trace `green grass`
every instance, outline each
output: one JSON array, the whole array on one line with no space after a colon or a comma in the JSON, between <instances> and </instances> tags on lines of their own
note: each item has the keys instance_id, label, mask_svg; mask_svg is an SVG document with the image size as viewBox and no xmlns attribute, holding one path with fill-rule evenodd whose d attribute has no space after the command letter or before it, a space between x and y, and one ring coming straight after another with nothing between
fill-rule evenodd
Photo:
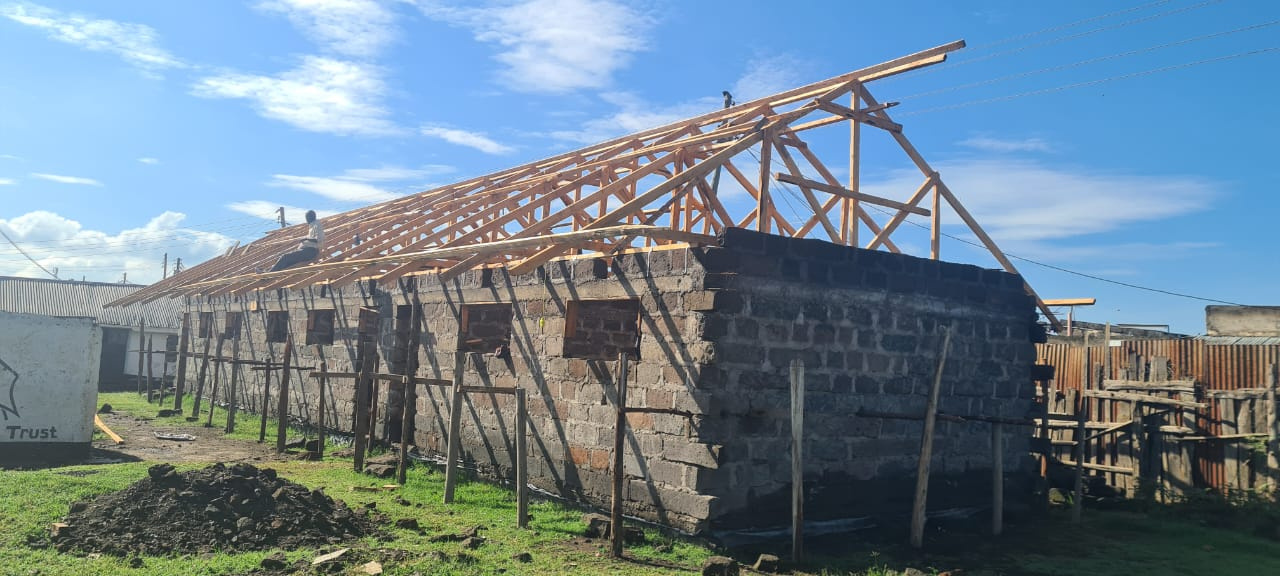
<instances>
[{"instance_id":1,"label":"green grass","mask_svg":"<svg viewBox=\"0 0 1280 576\"><path fill-rule=\"evenodd\" d=\"M1035 576L1093 575L1100 576L1239 574L1280 574L1280 542L1217 526L1208 507L1196 515L1177 508L1135 506L1129 511L1086 510L1083 524L1069 524L1065 511L1054 511L1048 518L1012 523L1000 539L981 535L981 527L949 531L940 536L932 529L923 554L904 547L905 531L899 527L809 540L809 559L799 574L893 576L910 566L929 574L962 568L968 576L1011 574ZM528 531L515 528L515 496L507 489L479 481L460 482L453 505L442 504L443 475L425 465L414 466L405 485L395 490L361 491L353 487L380 487L385 481L354 473L350 459L328 457L324 462L288 461L268 464L284 477L312 488L317 487L357 508L370 503L392 520L409 516L418 520L424 534L387 527L394 540L382 543L373 538L350 544L356 565L375 559L382 561L387 574L612 574L635 575L695 571L712 550L649 531L647 545L628 546L629 561L610 560L605 542L584 539L580 512L550 502L534 501ZM252 573L269 552L179 557L144 557L140 567L131 567L130 559L81 557L28 546L28 540L45 540L50 524L64 517L72 502L122 488L146 475L148 462L0 472L0 570L0 574L81 575L239 575ZM155 418L158 407L129 392L99 395L120 411L175 426L201 426L204 420L189 424L183 417ZM463 550L459 543L429 542L431 535L461 532L477 524L488 541L477 550ZM761 549L736 551L737 560L750 565L758 551L767 551L786 558L787 542L778 542ZM256 441L257 420L249 415L233 437ZM332 548L287 551L288 560L309 559ZM532 555L532 563L520 563L512 557L524 551ZM198 468L204 464L185 464L180 469Z\"/></svg>"},{"instance_id":2,"label":"green grass","mask_svg":"<svg viewBox=\"0 0 1280 576\"><path fill-rule=\"evenodd\" d=\"M203 426L208 420L210 404L207 400L201 402L201 409L199 417L196 421L187 422L186 417L191 415L193 404L193 395L184 395L181 415L161 417L157 413L162 409L171 409L173 405L172 396L167 396L163 405L147 402L145 396L132 392L104 392L98 394L98 405L111 404L114 411L128 414L135 417L152 421L157 425L175 427L194 427ZM257 441L260 428L260 414L243 411L237 411L236 429L227 437L242 440ZM215 410L212 426L220 430L226 427L227 413L224 407L218 406ZM278 420L270 416L267 421L267 440L274 440L277 430ZM289 437L294 438L303 436L302 429L291 424L287 428Z\"/></svg>"}]
</instances>

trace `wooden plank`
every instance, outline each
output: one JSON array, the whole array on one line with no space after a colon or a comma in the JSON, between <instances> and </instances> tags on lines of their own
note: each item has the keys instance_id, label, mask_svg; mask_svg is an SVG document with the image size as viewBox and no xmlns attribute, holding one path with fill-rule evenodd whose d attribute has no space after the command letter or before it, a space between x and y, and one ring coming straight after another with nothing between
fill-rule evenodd
<instances>
[{"instance_id":1,"label":"wooden plank","mask_svg":"<svg viewBox=\"0 0 1280 576\"><path fill-rule=\"evenodd\" d=\"M1153 404L1189 408L1203 408L1207 405L1203 403L1132 393L1093 390L1089 390L1084 392L1086 396L1111 399L1116 400L1134 401L1146 404Z\"/></svg>"},{"instance_id":2,"label":"wooden plank","mask_svg":"<svg viewBox=\"0 0 1280 576\"><path fill-rule=\"evenodd\" d=\"M460 432L463 395L463 384L466 361L466 354L459 349L455 354L454 381L452 390L449 426L447 441L446 472L443 502L447 504L453 502L457 470L457 461L460 455Z\"/></svg>"},{"instance_id":3,"label":"wooden plank","mask_svg":"<svg viewBox=\"0 0 1280 576\"><path fill-rule=\"evenodd\" d=\"M528 510L529 502L527 449L528 420L526 396L525 390L519 389L516 394L516 416L517 420L515 445L516 455L517 524L518 528L527 529L529 518Z\"/></svg>"},{"instance_id":4,"label":"wooden plank","mask_svg":"<svg viewBox=\"0 0 1280 576\"><path fill-rule=\"evenodd\" d=\"M327 412L328 408L326 401L327 391L327 379L322 376L319 380L318 401L317 440L317 445L316 456L317 460L322 460L324 455L326 440ZM320 363L322 372L326 370L327 366L327 360L321 355ZM321 347L317 344L317 353ZM403 486L404 482L402 479L401 483ZM263 412L265 413L265 403Z\"/></svg>"},{"instance_id":5,"label":"wooden plank","mask_svg":"<svg viewBox=\"0 0 1280 576\"><path fill-rule=\"evenodd\" d=\"M1087 469L1111 473L1129 476L1133 475L1134 471L1131 467L1115 466L1102 465L1090 463L1084 463L1083 467ZM1060 460L1060 463L1066 466L1075 466L1076 462L1069 460Z\"/></svg>"},{"instance_id":6,"label":"wooden plank","mask_svg":"<svg viewBox=\"0 0 1280 576\"><path fill-rule=\"evenodd\" d=\"M613 466L611 472L611 500L610 517L611 555L615 558L622 558L625 532L623 525L624 475L625 443L628 423L626 417L629 360L627 352L621 352L618 357L616 375L615 428L613 451Z\"/></svg>"},{"instance_id":7,"label":"wooden plank","mask_svg":"<svg viewBox=\"0 0 1280 576\"><path fill-rule=\"evenodd\" d=\"M287 440L288 406L290 380L293 343L291 334L287 334L283 355L280 389L277 404L277 426L276 453L284 453Z\"/></svg>"},{"instance_id":8,"label":"wooden plank","mask_svg":"<svg viewBox=\"0 0 1280 576\"><path fill-rule=\"evenodd\" d=\"M1142 381L1132 380L1104 380L1102 388L1106 390L1132 390L1158 392L1195 392L1195 382L1191 380ZM1206 391L1207 395L1214 391Z\"/></svg>"},{"instance_id":9,"label":"wooden plank","mask_svg":"<svg viewBox=\"0 0 1280 576\"><path fill-rule=\"evenodd\" d=\"M1280 417L1276 414L1280 409L1277 405L1277 388L1280 381L1280 364L1273 363L1268 366L1268 390L1266 398L1266 419L1267 451L1266 460L1268 476L1271 486L1280 486Z\"/></svg>"},{"instance_id":10,"label":"wooden plank","mask_svg":"<svg viewBox=\"0 0 1280 576\"><path fill-rule=\"evenodd\" d=\"M804 362L799 359L793 359L790 364L791 480L792 487L791 509L792 561L798 564L804 560L803 533L804 509L804 475L803 442L805 387Z\"/></svg>"},{"instance_id":11,"label":"wooden plank","mask_svg":"<svg viewBox=\"0 0 1280 576\"><path fill-rule=\"evenodd\" d=\"M214 365L214 372L211 384L211 392L210 396L208 418L204 426L207 427L212 427L212 422L216 408L216 404L221 377L222 363ZM216 353L219 358L222 356L222 349L224 342L224 335L219 333L217 342Z\"/></svg>"},{"instance_id":12,"label":"wooden plank","mask_svg":"<svg viewBox=\"0 0 1280 576\"><path fill-rule=\"evenodd\" d=\"M1237 490L1244 488L1241 481L1240 467L1241 461L1238 443L1229 443L1223 447L1224 461L1228 491ZM1219 399L1221 430L1221 436L1231 436L1238 433L1238 409L1237 400L1230 398Z\"/></svg>"},{"instance_id":13,"label":"wooden plank","mask_svg":"<svg viewBox=\"0 0 1280 576\"><path fill-rule=\"evenodd\" d=\"M228 394L228 400L227 421L224 432L228 434L234 432L235 428L236 415L238 410L238 394L239 374L240 370L238 364L239 358L240 340L238 337L233 339L232 348L232 358L233 362L230 368L231 372L229 389Z\"/></svg>"},{"instance_id":14,"label":"wooden plank","mask_svg":"<svg viewBox=\"0 0 1280 576\"><path fill-rule=\"evenodd\" d=\"M108 427L98 414L94 414L94 422L95 426L111 439L114 444L119 445L124 443L123 439Z\"/></svg>"},{"instance_id":15,"label":"wooden plank","mask_svg":"<svg viewBox=\"0 0 1280 576\"><path fill-rule=\"evenodd\" d=\"M267 427L270 400L271 396L271 386L272 360L268 358L264 372L264 381L262 403L260 413L260 425L258 442L261 443L265 442L265 438Z\"/></svg>"},{"instance_id":16,"label":"wooden plank","mask_svg":"<svg viewBox=\"0 0 1280 576\"><path fill-rule=\"evenodd\" d=\"M1071 517L1073 523L1080 523L1082 516L1082 508L1084 497L1084 465L1087 459L1086 423L1088 419L1086 401L1087 397L1082 394L1075 394L1077 418L1077 424L1075 435L1074 457L1077 462L1074 473L1073 494ZM1086 353L1086 365L1089 360Z\"/></svg>"},{"instance_id":17,"label":"wooden plank","mask_svg":"<svg viewBox=\"0 0 1280 576\"><path fill-rule=\"evenodd\" d=\"M353 462L355 470L359 473L364 473L364 459L367 448L368 429L372 426L368 419L371 387L373 383L373 375L376 371L376 339L378 335L379 314L377 308L361 307L359 313L357 334L358 338L357 356L360 363L360 373L355 382L354 392L355 398L353 429Z\"/></svg>"},{"instance_id":18,"label":"wooden plank","mask_svg":"<svg viewBox=\"0 0 1280 576\"><path fill-rule=\"evenodd\" d=\"M411 303L410 323L404 370L406 375L402 377L402 402L400 440L397 477L401 486L407 482L408 456L408 446L412 443L416 444L414 421L416 417L417 391L412 379L417 372L419 360L419 350L421 343L422 307L415 284L412 288L413 293Z\"/></svg>"},{"instance_id":19,"label":"wooden plank","mask_svg":"<svg viewBox=\"0 0 1280 576\"><path fill-rule=\"evenodd\" d=\"M1066 298L1062 299L1045 299L1044 301L1046 305L1053 306L1083 306L1096 304L1096 298Z\"/></svg>"},{"instance_id":20,"label":"wooden plank","mask_svg":"<svg viewBox=\"0 0 1280 576\"><path fill-rule=\"evenodd\" d=\"M137 363L137 391L140 396L143 390L144 364L144 348L146 348L147 340L145 326L145 319L140 319L139 324L139 339Z\"/></svg>"},{"instance_id":21,"label":"wooden plank","mask_svg":"<svg viewBox=\"0 0 1280 576\"><path fill-rule=\"evenodd\" d=\"M901 132L904 127L900 124L893 121L862 110L855 110L833 102L823 102L818 106L823 110L844 118L854 120L858 123L867 124L886 131L893 132Z\"/></svg>"},{"instance_id":22,"label":"wooden plank","mask_svg":"<svg viewBox=\"0 0 1280 576\"><path fill-rule=\"evenodd\" d=\"M943 342L939 355L925 413L924 427L918 464L911 521L910 545L918 549L923 546L923 536L926 518L926 505L936 418L943 373L950 345L952 330L948 328L944 330Z\"/></svg>"},{"instance_id":23,"label":"wooden plank","mask_svg":"<svg viewBox=\"0 0 1280 576\"><path fill-rule=\"evenodd\" d=\"M830 185L791 174L781 173L776 173L774 177L780 181L825 192L837 196L896 209L928 217L932 211L908 204L872 195L852 191L840 186Z\"/></svg>"},{"instance_id":24,"label":"wooden plank","mask_svg":"<svg viewBox=\"0 0 1280 576\"><path fill-rule=\"evenodd\" d=\"M191 314L188 312L183 314L179 338L179 343L175 382L175 393L173 410L177 411L181 411L185 389L187 365L187 357L189 345L191 338L190 328Z\"/></svg>"}]
</instances>

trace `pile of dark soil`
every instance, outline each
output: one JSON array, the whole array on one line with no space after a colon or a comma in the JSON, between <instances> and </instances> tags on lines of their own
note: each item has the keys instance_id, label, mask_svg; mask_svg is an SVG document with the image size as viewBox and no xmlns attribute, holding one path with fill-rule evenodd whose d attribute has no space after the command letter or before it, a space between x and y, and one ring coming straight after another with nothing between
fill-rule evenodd
<instances>
[{"instance_id":1,"label":"pile of dark soil","mask_svg":"<svg viewBox=\"0 0 1280 576\"><path fill-rule=\"evenodd\" d=\"M118 492L107 494L90 501L73 504L68 518L54 528L53 543L62 552L96 552L115 555L143 554L152 555L296 548L338 543L378 532L376 522L367 516L367 510L353 511L341 501L330 498L320 490L312 490L278 477L275 471L240 463L229 467L218 464L203 469L179 473L170 464L152 466L147 477Z\"/></svg>"}]
</instances>

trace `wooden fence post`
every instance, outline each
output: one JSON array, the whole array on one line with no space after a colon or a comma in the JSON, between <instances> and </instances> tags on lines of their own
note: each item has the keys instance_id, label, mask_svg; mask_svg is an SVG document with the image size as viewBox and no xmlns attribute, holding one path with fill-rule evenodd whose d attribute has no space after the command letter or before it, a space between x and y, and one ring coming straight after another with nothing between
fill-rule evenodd
<instances>
[{"instance_id":1,"label":"wooden fence post","mask_svg":"<svg viewBox=\"0 0 1280 576\"><path fill-rule=\"evenodd\" d=\"M518 388L515 392L516 400L516 437L515 441L516 461L517 521L519 528L528 528L528 512L529 496L528 492L527 445L527 432L526 391Z\"/></svg>"},{"instance_id":2,"label":"wooden fence post","mask_svg":"<svg viewBox=\"0 0 1280 576\"><path fill-rule=\"evenodd\" d=\"M412 415L411 404L416 394L415 385L412 376L406 375L401 377L402 387L401 429L397 467L397 480L403 486L407 479L408 457L408 449Z\"/></svg>"},{"instance_id":3,"label":"wooden fence post","mask_svg":"<svg viewBox=\"0 0 1280 576\"><path fill-rule=\"evenodd\" d=\"M1280 488L1280 418L1277 413L1280 408L1277 404L1277 388L1280 383L1280 363L1273 363L1269 366L1268 373L1269 381L1267 386L1266 399L1266 418L1268 439L1267 450L1267 463L1269 486L1274 495Z\"/></svg>"},{"instance_id":4,"label":"wooden fence post","mask_svg":"<svg viewBox=\"0 0 1280 576\"><path fill-rule=\"evenodd\" d=\"M178 353L175 377L175 393L173 410L179 411L179 416L182 409L182 405L185 385L185 380L187 365L187 356L189 352L190 328L190 313L184 313L182 317L181 329L180 329Z\"/></svg>"},{"instance_id":5,"label":"wooden fence post","mask_svg":"<svg viewBox=\"0 0 1280 576\"><path fill-rule=\"evenodd\" d=\"M925 525L928 484L931 465L931 458L943 370L950 345L952 330L948 327L944 332L944 338L924 417L924 428L918 465L916 486L911 521L910 545L915 548L921 548L923 544L923 534Z\"/></svg>"},{"instance_id":6,"label":"wooden fence post","mask_svg":"<svg viewBox=\"0 0 1280 576\"><path fill-rule=\"evenodd\" d=\"M274 369L274 363L270 357L265 361L263 394L260 417L259 443L265 442L265 437L267 426L270 400L271 376Z\"/></svg>"},{"instance_id":7,"label":"wooden fence post","mask_svg":"<svg viewBox=\"0 0 1280 576\"><path fill-rule=\"evenodd\" d=\"M229 434L234 432L237 411L239 374L240 369L239 358L240 338L233 339L230 385L228 396L228 416L225 433Z\"/></svg>"},{"instance_id":8,"label":"wooden fence post","mask_svg":"<svg viewBox=\"0 0 1280 576\"><path fill-rule=\"evenodd\" d=\"M193 401L193 409L191 415L187 420L194 421L198 421L201 401L204 392L208 366L209 362L209 353L211 338L205 336L201 363L197 379L197 385Z\"/></svg>"},{"instance_id":9,"label":"wooden fence post","mask_svg":"<svg viewBox=\"0 0 1280 576\"><path fill-rule=\"evenodd\" d=\"M629 369L629 359L626 352L620 352L618 359L615 416L615 430L612 481L611 518L610 528L612 557L618 558L622 557L625 531L623 526L624 477L625 455L625 440L627 427L626 410Z\"/></svg>"},{"instance_id":10,"label":"wooden fence post","mask_svg":"<svg viewBox=\"0 0 1280 576\"><path fill-rule=\"evenodd\" d=\"M209 412L205 427L212 427L212 422L216 408L216 403L219 386L221 382L221 375L223 363L222 352L224 341L224 335L219 335L218 337L214 362L214 372L211 387L211 392L209 402Z\"/></svg>"},{"instance_id":11,"label":"wooden fence post","mask_svg":"<svg viewBox=\"0 0 1280 576\"><path fill-rule=\"evenodd\" d=\"M286 337L279 396L277 403L277 428L276 453L284 453L287 438L288 406L292 350L293 346L292 337L289 333Z\"/></svg>"},{"instance_id":12,"label":"wooden fence post","mask_svg":"<svg viewBox=\"0 0 1280 576\"><path fill-rule=\"evenodd\" d=\"M153 357L152 353L153 340L153 336L148 336L146 340L146 350L145 354L146 358L146 384L145 389L147 402L150 403L153 399L153 394L152 390L153 384Z\"/></svg>"},{"instance_id":13,"label":"wooden fence post","mask_svg":"<svg viewBox=\"0 0 1280 576\"><path fill-rule=\"evenodd\" d=\"M453 502L457 470L457 461L460 450L460 431L463 396L463 385L466 353L460 349L455 354L455 361L454 376L452 388L450 416L448 437L445 485L443 500L446 504Z\"/></svg>"},{"instance_id":14,"label":"wooden fence post","mask_svg":"<svg viewBox=\"0 0 1280 576\"><path fill-rule=\"evenodd\" d=\"M804 557L803 540L804 507L803 440L803 426L805 391L804 374L804 363L799 359L792 359L790 366L791 466L792 496L791 500L792 516L792 557L794 562L801 563Z\"/></svg>"},{"instance_id":15,"label":"wooden fence post","mask_svg":"<svg viewBox=\"0 0 1280 576\"><path fill-rule=\"evenodd\" d=\"M317 427L318 434L316 459L323 459L326 441L326 425L327 411L326 400L327 376L323 375L327 373L327 361L322 357L320 363L320 370L322 375L319 379L318 408L319 417Z\"/></svg>"},{"instance_id":16,"label":"wooden fence post","mask_svg":"<svg viewBox=\"0 0 1280 576\"><path fill-rule=\"evenodd\" d=\"M147 337L145 327L145 319L140 318L140 325L138 349L137 374L137 392L140 396L143 392L144 364L144 360Z\"/></svg>"},{"instance_id":17,"label":"wooden fence post","mask_svg":"<svg viewBox=\"0 0 1280 576\"><path fill-rule=\"evenodd\" d=\"M1091 388L1089 337L1087 332L1084 337L1085 348L1083 352L1084 360L1084 367L1080 391L1076 397L1076 428L1074 457L1076 461L1074 473L1074 487L1071 517L1074 523L1079 523L1082 517L1084 464L1086 459L1086 423L1087 399L1083 391Z\"/></svg>"},{"instance_id":18,"label":"wooden fence post","mask_svg":"<svg viewBox=\"0 0 1280 576\"><path fill-rule=\"evenodd\" d=\"M1003 506L1004 502L1003 477L1003 425L995 421L992 425L992 448L993 452L992 459L992 497L993 501L992 520L992 534L998 536L1002 533L1003 525Z\"/></svg>"},{"instance_id":19,"label":"wooden fence post","mask_svg":"<svg viewBox=\"0 0 1280 576\"><path fill-rule=\"evenodd\" d=\"M370 386L374 379L375 356L377 352L376 345L379 317L377 309L362 307L359 312L358 327L358 355L360 362L359 373L355 382L355 407L353 417L353 457L355 471L363 473L368 431L371 424L368 419L369 414Z\"/></svg>"}]
</instances>

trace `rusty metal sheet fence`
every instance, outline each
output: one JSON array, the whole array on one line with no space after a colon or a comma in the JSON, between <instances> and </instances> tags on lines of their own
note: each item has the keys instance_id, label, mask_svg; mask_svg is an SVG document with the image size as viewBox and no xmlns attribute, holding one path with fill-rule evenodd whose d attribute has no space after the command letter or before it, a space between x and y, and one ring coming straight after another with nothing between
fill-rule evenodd
<instances>
[{"instance_id":1,"label":"rusty metal sheet fence","mask_svg":"<svg viewBox=\"0 0 1280 576\"><path fill-rule=\"evenodd\" d=\"M1037 345L1037 362L1054 366L1055 379L1050 386L1049 409L1063 419L1084 407L1091 432L1085 439L1088 466L1094 474L1104 476L1108 484L1131 496L1137 488L1135 477L1173 491L1191 488L1211 488L1229 492L1237 490L1275 490L1280 473L1276 395L1276 365L1280 364L1280 344L1238 344L1220 345L1194 339L1119 341L1116 346L1051 343ZM1112 391L1102 390L1119 382L1152 383L1185 381L1194 385L1194 394L1169 395L1167 387L1127 391L1163 398L1184 398L1202 406L1183 409L1148 410L1143 413L1144 425L1100 435L1094 431L1112 429L1134 417L1134 408L1147 402L1117 399ZM1050 434L1054 454L1061 461L1070 461L1076 441L1072 430L1060 428ZM1133 469L1133 474L1115 473L1121 469Z\"/></svg>"}]
</instances>

